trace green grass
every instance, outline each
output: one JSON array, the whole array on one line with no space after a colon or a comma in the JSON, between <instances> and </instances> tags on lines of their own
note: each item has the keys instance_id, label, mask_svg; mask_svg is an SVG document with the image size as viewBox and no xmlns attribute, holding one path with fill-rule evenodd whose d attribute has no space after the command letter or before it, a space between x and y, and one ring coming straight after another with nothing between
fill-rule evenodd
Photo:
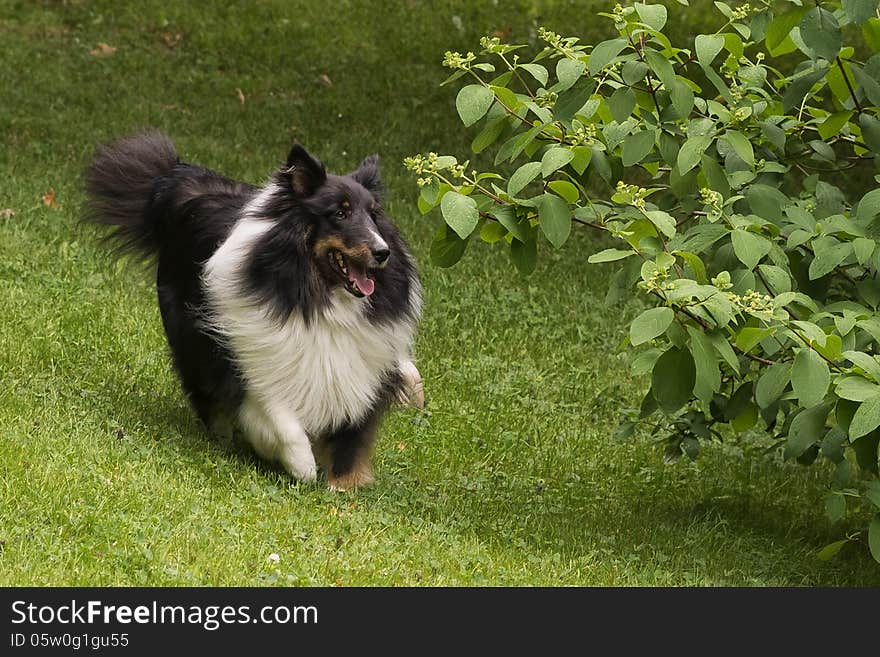
<instances>
[{"instance_id":1,"label":"green grass","mask_svg":"<svg viewBox=\"0 0 880 657\"><path fill-rule=\"evenodd\" d=\"M400 166L404 155L430 150L464 153L469 140L454 117L454 89L438 87L444 50L475 48L480 34L509 29L511 41L532 39L537 25L595 40L606 26L579 2L463 3L369 2L306 3L0 2L0 7L0 131L0 208L15 211L0 226L0 585L879 585L880 572L862 545L850 545L830 564L815 558L820 547L864 523L832 528L820 513L828 473L823 467L801 468L760 454L759 444L710 445L698 461L663 465L660 449L641 436L619 445L610 437L623 409L636 405L648 382L628 375L627 355L615 351L639 302L609 308L602 302L611 267L588 266L585 256L601 247L592 236L579 234L558 254L543 248L539 268L528 281L516 276L504 252L475 243L456 269L431 267L427 254L436 217L418 216L414 181ZM297 137L336 171L349 170L372 151L382 155L390 209L410 240L422 270L427 299L416 352L429 397L428 412L402 411L387 417L376 453L377 485L351 494L332 494L321 486L297 485L240 447L224 448L210 442L183 399L169 365L150 277L112 262L77 220L82 199L78 176L94 144L146 124L170 133L185 158L259 184ZM101 41L118 49L110 57L95 58L90 53ZM49 188L56 190L58 207L46 207L40 199ZM163 31L183 35L174 49L162 40Z\"/></svg>"}]
</instances>

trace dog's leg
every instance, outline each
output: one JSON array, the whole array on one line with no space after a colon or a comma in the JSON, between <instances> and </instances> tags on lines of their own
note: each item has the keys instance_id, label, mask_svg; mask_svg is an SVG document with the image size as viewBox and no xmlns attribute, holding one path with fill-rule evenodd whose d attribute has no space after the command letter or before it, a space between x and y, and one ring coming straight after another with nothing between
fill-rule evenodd
<instances>
[{"instance_id":1,"label":"dog's leg","mask_svg":"<svg viewBox=\"0 0 880 657\"><path fill-rule=\"evenodd\" d=\"M379 416L379 412L371 414L360 426L347 426L340 429L327 439L325 449L328 456L327 475L328 483L331 490L342 491L368 485L374 482L371 464L371 460L376 438Z\"/></svg>"},{"instance_id":2,"label":"dog's leg","mask_svg":"<svg viewBox=\"0 0 880 657\"><path fill-rule=\"evenodd\" d=\"M308 436L292 413L279 408L267 409L248 394L242 404L239 415L240 421L250 442L258 454L266 460L279 461L290 475L300 481L310 482L315 481L317 472L315 460Z\"/></svg>"},{"instance_id":3,"label":"dog's leg","mask_svg":"<svg viewBox=\"0 0 880 657\"><path fill-rule=\"evenodd\" d=\"M423 409L425 405L425 397L423 384L421 376L418 370L412 361L408 360L400 362L399 369L402 381L402 385L397 397L398 402L404 405L409 405L419 409Z\"/></svg>"}]
</instances>

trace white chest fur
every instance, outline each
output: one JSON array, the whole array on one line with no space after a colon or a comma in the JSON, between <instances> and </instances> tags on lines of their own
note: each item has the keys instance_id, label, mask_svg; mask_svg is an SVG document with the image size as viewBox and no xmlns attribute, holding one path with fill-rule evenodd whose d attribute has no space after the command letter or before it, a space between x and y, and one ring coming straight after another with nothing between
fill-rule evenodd
<instances>
[{"instance_id":1,"label":"white chest fur","mask_svg":"<svg viewBox=\"0 0 880 657\"><path fill-rule=\"evenodd\" d=\"M398 369L400 363L409 359L414 327L407 321L384 326L372 324L364 315L366 299L358 299L341 290L335 293L332 302L307 323L296 311L283 323L268 317L264 309L245 293L242 283L242 267L255 243L271 226L271 222L246 214L205 266L203 282L210 305L210 322L228 343L245 380L248 394L266 408L281 408L294 415L302 427L312 438L363 418L375 402L385 372Z\"/></svg>"}]
</instances>

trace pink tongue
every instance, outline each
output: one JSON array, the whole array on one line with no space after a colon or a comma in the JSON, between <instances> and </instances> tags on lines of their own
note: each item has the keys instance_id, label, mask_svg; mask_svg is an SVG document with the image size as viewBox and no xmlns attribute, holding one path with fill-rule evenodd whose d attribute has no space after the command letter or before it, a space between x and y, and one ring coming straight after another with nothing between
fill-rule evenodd
<instances>
[{"instance_id":1,"label":"pink tongue","mask_svg":"<svg viewBox=\"0 0 880 657\"><path fill-rule=\"evenodd\" d=\"M365 272L358 271L356 268L350 265L349 268L349 280L355 284L362 294L369 296L374 292L375 284L373 280L368 277Z\"/></svg>"}]
</instances>

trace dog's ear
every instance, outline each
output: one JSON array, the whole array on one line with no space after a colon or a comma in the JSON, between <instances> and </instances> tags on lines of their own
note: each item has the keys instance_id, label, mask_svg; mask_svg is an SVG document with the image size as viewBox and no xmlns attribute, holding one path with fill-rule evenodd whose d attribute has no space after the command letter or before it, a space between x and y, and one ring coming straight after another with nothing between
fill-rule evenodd
<instances>
[{"instance_id":1,"label":"dog's ear","mask_svg":"<svg viewBox=\"0 0 880 657\"><path fill-rule=\"evenodd\" d=\"M299 143L295 143L288 156L286 163L281 172L283 178L287 180L296 196L304 198L311 196L326 180L326 170L322 163L310 155Z\"/></svg>"},{"instance_id":2,"label":"dog's ear","mask_svg":"<svg viewBox=\"0 0 880 657\"><path fill-rule=\"evenodd\" d=\"M375 194L380 194L382 190L382 184L379 172L379 155L371 155L364 159L356 171L350 173L351 177L369 191Z\"/></svg>"}]
</instances>

